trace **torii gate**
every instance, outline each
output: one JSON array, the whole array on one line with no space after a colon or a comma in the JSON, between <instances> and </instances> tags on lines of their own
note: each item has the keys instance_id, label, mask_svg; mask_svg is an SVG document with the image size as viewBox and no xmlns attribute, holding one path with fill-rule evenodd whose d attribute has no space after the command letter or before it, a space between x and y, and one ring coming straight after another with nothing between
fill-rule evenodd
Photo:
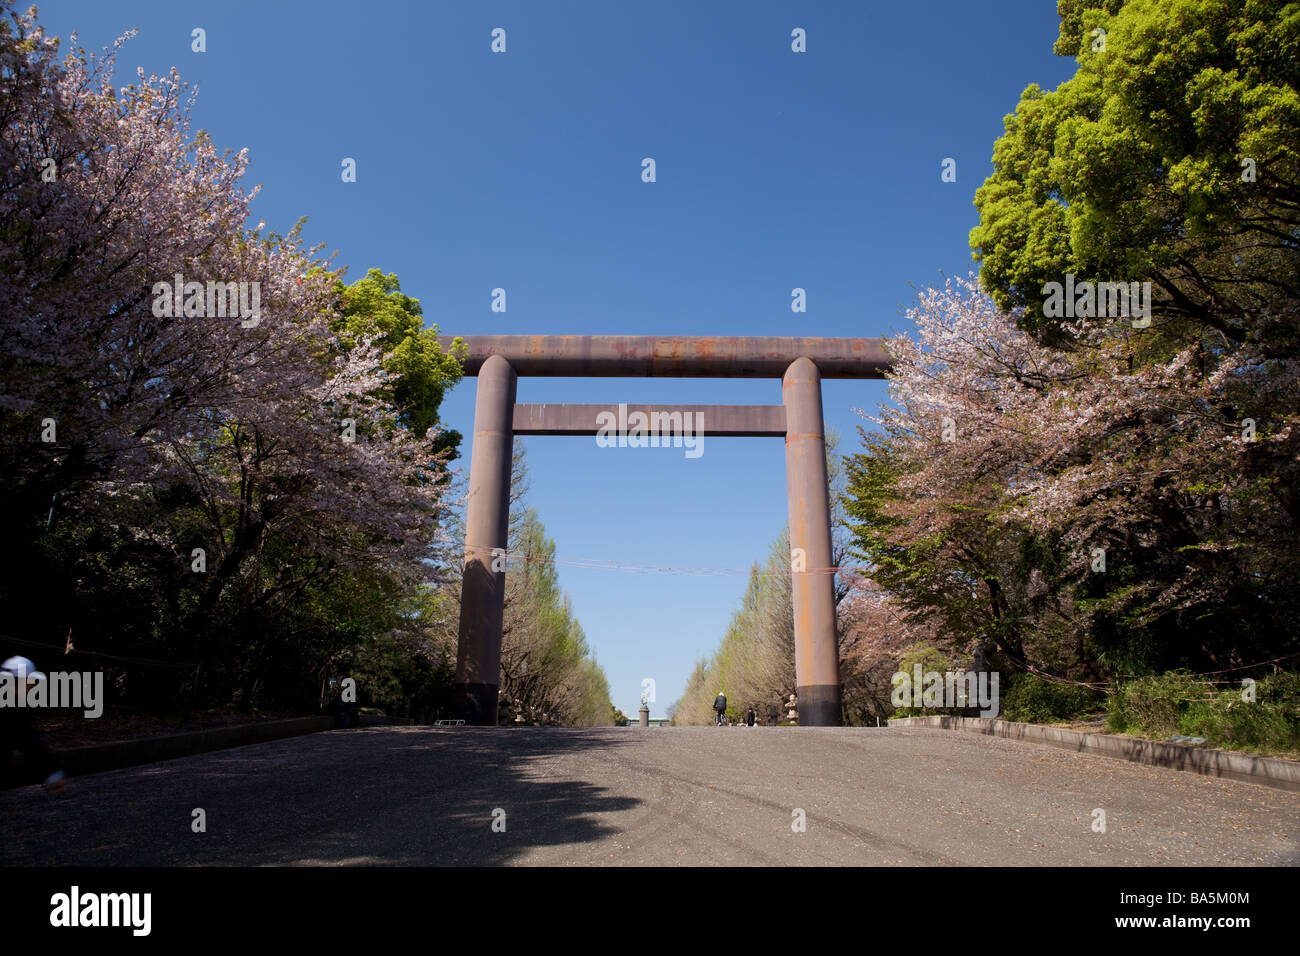
<instances>
[{"instance_id":1,"label":"torii gate","mask_svg":"<svg viewBox=\"0 0 1300 956\"><path fill-rule=\"evenodd\" d=\"M502 555L507 547L509 493L514 435L596 435L607 413L617 415L618 405L516 405L516 376L619 377L782 377L782 404L766 406L626 406L645 413L709 412L704 431L715 436L785 436L791 549L804 563L791 563L797 691L801 726L838 726L842 720L833 585L830 518L820 380L824 378L883 378L890 364L880 338L688 337L542 335L538 336L466 336L465 374L478 377L469 491L456 681L459 710L469 724L496 724L503 620L505 571L493 571L493 552ZM441 336L442 349L450 351L454 337Z\"/></svg>"}]
</instances>

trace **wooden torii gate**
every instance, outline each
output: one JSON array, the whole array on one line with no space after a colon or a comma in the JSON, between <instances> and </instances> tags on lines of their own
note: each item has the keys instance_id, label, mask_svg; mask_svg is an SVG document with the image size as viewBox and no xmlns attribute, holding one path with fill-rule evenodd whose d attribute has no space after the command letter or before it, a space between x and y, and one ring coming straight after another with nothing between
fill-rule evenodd
<instances>
[{"instance_id":1,"label":"wooden torii gate","mask_svg":"<svg viewBox=\"0 0 1300 956\"><path fill-rule=\"evenodd\" d=\"M516 405L517 376L782 378L782 404L769 406L624 406L651 415L707 411L705 433L714 436L785 437L791 550L797 694L801 726L839 726L841 718L828 488L820 381L824 378L882 379L890 364L880 338L690 337L540 335L536 336L468 336L461 339L468 350L465 373L478 378L470 476L456 680L459 712L469 724L496 724L504 602L505 562L492 560L507 550L509 491L514 435L596 435L619 405ZM439 342L449 352L455 338L443 335Z\"/></svg>"}]
</instances>

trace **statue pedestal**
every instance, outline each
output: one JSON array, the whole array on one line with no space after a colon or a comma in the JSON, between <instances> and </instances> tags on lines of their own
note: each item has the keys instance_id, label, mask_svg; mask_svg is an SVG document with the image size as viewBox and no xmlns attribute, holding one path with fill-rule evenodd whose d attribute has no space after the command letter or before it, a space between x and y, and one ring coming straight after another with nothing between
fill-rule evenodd
<instances>
[{"instance_id":1,"label":"statue pedestal","mask_svg":"<svg viewBox=\"0 0 1300 956\"><path fill-rule=\"evenodd\" d=\"M639 726L644 727L649 727L649 708L646 706L642 706L639 710Z\"/></svg>"}]
</instances>

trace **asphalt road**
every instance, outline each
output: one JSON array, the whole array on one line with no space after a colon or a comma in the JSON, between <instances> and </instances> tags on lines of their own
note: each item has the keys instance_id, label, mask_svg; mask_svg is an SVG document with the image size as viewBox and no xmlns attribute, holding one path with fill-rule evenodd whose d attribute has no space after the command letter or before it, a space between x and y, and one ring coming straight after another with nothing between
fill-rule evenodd
<instances>
[{"instance_id":1,"label":"asphalt road","mask_svg":"<svg viewBox=\"0 0 1300 956\"><path fill-rule=\"evenodd\" d=\"M622 864L797 865L1295 865L1300 863L1300 794L980 735L932 729L743 728L509 729L386 727L316 734L84 777L56 796L32 787L0 793L0 864L7 865L618 865ZM195 808L206 811L206 833L192 830ZM1094 831L1097 808L1105 810L1106 832ZM807 829L795 832L796 810L802 810Z\"/></svg>"}]
</instances>

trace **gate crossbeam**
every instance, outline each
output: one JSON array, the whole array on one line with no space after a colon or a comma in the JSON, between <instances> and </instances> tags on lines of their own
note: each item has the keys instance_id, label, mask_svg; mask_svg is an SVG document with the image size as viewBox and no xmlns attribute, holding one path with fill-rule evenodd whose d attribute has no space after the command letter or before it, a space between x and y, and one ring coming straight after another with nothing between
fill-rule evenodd
<instances>
[{"instance_id":1,"label":"gate crossbeam","mask_svg":"<svg viewBox=\"0 0 1300 956\"><path fill-rule=\"evenodd\" d=\"M493 355L506 360L518 376L757 378L781 378L791 363L802 356L816 363L821 378L882 379L891 364L881 338L569 335L478 335L461 337L467 351L464 366L467 375L477 375L484 362ZM450 351L455 337L439 336L443 351Z\"/></svg>"}]
</instances>

